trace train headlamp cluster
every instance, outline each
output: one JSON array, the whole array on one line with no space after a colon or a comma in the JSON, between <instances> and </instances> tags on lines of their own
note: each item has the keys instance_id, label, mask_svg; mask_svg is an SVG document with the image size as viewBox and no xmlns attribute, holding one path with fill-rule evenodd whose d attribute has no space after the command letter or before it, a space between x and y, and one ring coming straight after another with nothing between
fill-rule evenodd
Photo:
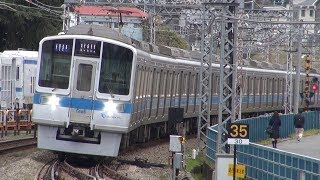
<instances>
[{"instance_id":1,"label":"train headlamp cluster","mask_svg":"<svg viewBox=\"0 0 320 180\"><path fill-rule=\"evenodd\" d=\"M104 103L104 111L107 112L108 116L112 116L114 113L118 113L123 112L124 106L123 108L123 104L119 104L114 102L113 100L108 100L108 101Z\"/></svg>"},{"instance_id":2,"label":"train headlamp cluster","mask_svg":"<svg viewBox=\"0 0 320 180\"><path fill-rule=\"evenodd\" d=\"M53 96L45 96L41 97L41 104L44 104L51 105L51 109L54 110L55 110L57 105L59 105L60 101L60 98L55 95L51 95Z\"/></svg>"},{"instance_id":3,"label":"train headlamp cluster","mask_svg":"<svg viewBox=\"0 0 320 180\"><path fill-rule=\"evenodd\" d=\"M55 110L57 105L59 105L60 98L55 95L53 95L49 97L49 99L48 104L51 105L51 109L54 110Z\"/></svg>"}]
</instances>

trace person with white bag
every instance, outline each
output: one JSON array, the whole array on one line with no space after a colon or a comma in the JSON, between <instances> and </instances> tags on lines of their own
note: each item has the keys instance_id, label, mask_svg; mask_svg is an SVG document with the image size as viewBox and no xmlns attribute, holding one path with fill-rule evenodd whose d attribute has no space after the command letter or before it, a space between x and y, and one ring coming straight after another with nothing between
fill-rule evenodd
<instances>
[{"instance_id":1,"label":"person with white bag","mask_svg":"<svg viewBox=\"0 0 320 180\"><path fill-rule=\"evenodd\" d=\"M302 135L303 137L304 127L305 120L304 115L303 117L300 111L299 113L294 116L294 122L296 137L298 141L301 141Z\"/></svg>"}]
</instances>

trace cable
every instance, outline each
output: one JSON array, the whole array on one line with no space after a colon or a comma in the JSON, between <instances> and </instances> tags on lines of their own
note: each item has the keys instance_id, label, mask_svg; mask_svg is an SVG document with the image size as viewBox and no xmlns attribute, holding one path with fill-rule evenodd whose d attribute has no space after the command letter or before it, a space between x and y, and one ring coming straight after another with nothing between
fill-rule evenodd
<instances>
[{"instance_id":1,"label":"cable","mask_svg":"<svg viewBox=\"0 0 320 180\"><path fill-rule=\"evenodd\" d=\"M31 1L27 0L24 0L27 2L31 4L44 10L51 13L56 15L59 16L60 14L61 13L62 15L62 12L58 12L59 11L52 10L48 8L37 4Z\"/></svg>"},{"instance_id":2,"label":"cable","mask_svg":"<svg viewBox=\"0 0 320 180\"><path fill-rule=\"evenodd\" d=\"M9 10L16 12L17 10L5 4L0 3L0 6L3 6L9 8ZM4 9L3 7L2 9Z\"/></svg>"},{"instance_id":3,"label":"cable","mask_svg":"<svg viewBox=\"0 0 320 180\"><path fill-rule=\"evenodd\" d=\"M35 0L33 0L40 4L49 8L62 9L62 7L51 6L43 3L39 1Z\"/></svg>"},{"instance_id":4,"label":"cable","mask_svg":"<svg viewBox=\"0 0 320 180\"><path fill-rule=\"evenodd\" d=\"M9 6L7 5L13 6L20 8L30 9L34 10L38 10L42 15L43 17L43 14L39 11L46 11L40 8L35 7L31 7L17 4L2 2L0 0L0 5L5 5ZM33 11L25 11L23 12L28 13L34 15L35 12ZM59 18L60 16L55 15L55 16L46 15L51 17L54 18Z\"/></svg>"}]
</instances>

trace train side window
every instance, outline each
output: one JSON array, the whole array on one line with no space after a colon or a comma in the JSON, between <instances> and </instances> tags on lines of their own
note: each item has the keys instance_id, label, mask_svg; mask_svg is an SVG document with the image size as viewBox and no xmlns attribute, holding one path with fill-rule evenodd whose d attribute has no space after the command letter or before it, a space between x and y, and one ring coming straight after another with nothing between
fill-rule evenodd
<instances>
[{"instance_id":1,"label":"train side window","mask_svg":"<svg viewBox=\"0 0 320 180\"><path fill-rule=\"evenodd\" d=\"M135 91L135 99L139 99L140 94L141 82L142 79L141 74L142 68L139 66L137 66L136 69L137 71L135 81L136 81L135 88L136 86Z\"/></svg>"},{"instance_id":2,"label":"train side window","mask_svg":"<svg viewBox=\"0 0 320 180\"><path fill-rule=\"evenodd\" d=\"M272 101L271 105L274 106L275 96L275 88L276 80L277 79L273 78L271 80L271 97L272 97L271 101Z\"/></svg>"},{"instance_id":3,"label":"train side window","mask_svg":"<svg viewBox=\"0 0 320 180\"><path fill-rule=\"evenodd\" d=\"M268 78L264 79L264 95L267 95L268 91L267 88L268 82Z\"/></svg>"},{"instance_id":4,"label":"train side window","mask_svg":"<svg viewBox=\"0 0 320 180\"><path fill-rule=\"evenodd\" d=\"M153 93L156 88L155 85L156 87L156 70L155 67L152 71L152 78L150 80L150 97L149 95L150 99L150 103L149 110L148 118L152 117L151 116L152 109L153 105L153 99L154 95Z\"/></svg>"},{"instance_id":5,"label":"train side window","mask_svg":"<svg viewBox=\"0 0 320 180\"><path fill-rule=\"evenodd\" d=\"M268 77L267 80L267 86L266 84L267 94L266 92L267 96L267 106L271 104L269 102L271 98L270 93L271 95L271 87L272 89L271 81Z\"/></svg>"},{"instance_id":6,"label":"train side window","mask_svg":"<svg viewBox=\"0 0 320 180\"><path fill-rule=\"evenodd\" d=\"M256 78L256 95L260 95L260 78L258 78L260 77Z\"/></svg>"},{"instance_id":7,"label":"train side window","mask_svg":"<svg viewBox=\"0 0 320 180\"><path fill-rule=\"evenodd\" d=\"M20 67L18 65L16 68L16 81L19 81L20 77L20 71L19 73Z\"/></svg>"},{"instance_id":8,"label":"train side window","mask_svg":"<svg viewBox=\"0 0 320 180\"><path fill-rule=\"evenodd\" d=\"M160 74L161 73L157 71L155 74L155 78L153 80L154 85L153 90L153 97L158 97L159 87Z\"/></svg>"},{"instance_id":9,"label":"train side window","mask_svg":"<svg viewBox=\"0 0 320 180\"><path fill-rule=\"evenodd\" d=\"M145 67L142 66L141 69L141 77L140 86L140 90L139 94L140 98L143 98L144 92L145 74L146 76L145 71Z\"/></svg>"},{"instance_id":10,"label":"train side window","mask_svg":"<svg viewBox=\"0 0 320 180\"><path fill-rule=\"evenodd\" d=\"M255 79L255 77L252 77L251 80L251 95L254 95Z\"/></svg>"},{"instance_id":11,"label":"train side window","mask_svg":"<svg viewBox=\"0 0 320 180\"><path fill-rule=\"evenodd\" d=\"M215 90L216 86L215 88L216 85L216 81L215 83L216 79L214 75L215 74L212 74L211 78L212 76L211 84L212 82L211 87L211 95L214 95L215 93L216 88Z\"/></svg>"},{"instance_id":12,"label":"train side window","mask_svg":"<svg viewBox=\"0 0 320 180\"><path fill-rule=\"evenodd\" d=\"M163 84L164 82L163 87L164 98L163 103L163 109L162 116L164 116L165 112L166 107L167 109L166 103L167 105L166 101L167 103L167 97L169 82L170 82L169 79L171 79L167 77L169 77L169 71L166 71L165 74Z\"/></svg>"},{"instance_id":13,"label":"train side window","mask_svg":"<svg viewBox=\"0 0 320 180\"><path fill-rule=\"evenodd\" d=\"M145 89L145 97L148 97L146 98L150 97L150 85L151 87L150 82L152 80L150 80L152 77L152 72L149 68L146 73L147 75L146 74Z\"/></svg>"},{"instance_id":14,"label":"train side window","mask_svg":"<svg viewBox=\"0 0 320 180\"><path fill-rule=\"evenodd\" d=\"M191 82L192 81L190 85L191 85L191 90L190 95L193 96L195 95L195 87L196 83L195 85L196 77L196 76L197 75L193 74L191 80L192 78Z\"/></svg>"},{"instance_id":15,"label":"train side window","mask_svg":"<svg viewBox=\"0 0 320 180\"><path fill-rule=\"evenodd\" d=\"M196 73L195 77L193 78L195 79L194 84L194 103L193 108L194 106L193 110L194 114L196 112L197 98L199 90L198 91L199 87L199 81L198 83L200 76L199 78L199 73Z\"/></svg>"},{"instance_id":16,"label":"train side window","mask_svg":"<svg viewBox=\"0 0 320 180\"><path fill-rule=\"evenodd\" d=\"M157 72L158 76L157 85L157 94L156 92L157 96L157 100L156 109L156 115L155 115L157 118L158 114L160 101L161 95L161 86L163 77L162 73L163 74L162 70L159 72Z\"/></svg>"},{"instance_id":17,"label":"train side window","mask_svg":"<svg viewBox=\"0 0 320 180\"><path fill-rule=\"evenodd\" d=\"M172 107L173 106L172 103L172 98L174 97L175 83L175 79L176 75L174 71L171 75L170 90L170 106L168 107Z\"/></svg>"},{"instance_id":18,"label":"train side window","mask_svg":"<svg viewBox=\"0 0 320 180\"><path fill-rule=\"evenodd\" d=\"M181 74L183 73L178 73L176 76L176 92L175 90L176 96L179 96L181 88L181 82L182 84L181 78Z\"/></svg>"},{"instance_id":19,"label":"train side window","mask_svg":"<svg viewBox=\"0 0 320 180\"><path fill-rule=\"evenodd\" d=\"M247 85L246 88L246 93L249 98L250 92L250 77L249 75L246 79L247 83L245 84Z\"/></svg>"},{"instance_id":20,"label":"train side window","mask_svg":"<svg viewBox=\"0 0 320 180\"><path fill-rule=\"evenodd\" d=\"M187 83L186 88L186 93L187 97L186 104L185 112L189 111L188 110L189 103L190 91L191 77L191 72L189 72L186 79L186 85Z\"/></svg>"},{"instance_id":21,"label":"train side window","mask_svg":"<svg viewBox=\"0 0 320 180\"><path fill-rule=\"evenodd\" d=\"M245 77L243 83L243 94L244 96L247 95L247 77Z\"/></svg>"},{"instance_id":22,"label":"train side window","mask_svg":"<svg viewBox=\"0 0 320 180\"><path fill-rule=\"evenodd\" d=\"M179 79L178 84L179 82L178 96L179 98L178 103L178 107L181 107L181 101L184 89L184 87L185 83L183 77L184 79L184 73L182 70L179 76Z\"/></svg>"},{"instance_id":23,"label":"train side window","mask_svg":"<svg viewBox=\"0 0 320 180\"><path fill-rule=\"evenodd\" d=\"M215 81L215 77L213 73L212 72L211 79L211 96L214 95L215 82L213 81ZM211 108L213 107L212 105Z\"/></svg>"},{"instance_id":24,"label":"train side window","mask_svg":"<svg viewBox=\"0 0 320 180\"><path fill-rule=\"evenodd\" d=\"M216 95L218 95L220 91L220 87L219 89L220 85L220 80L219 76L217 76L215 77L216 81L216 85L215 89Z\"/></svg>"},{"instance_id":25,"label":"train side window","mask_svg":"<svg viewBox=\"0 0 320 180\"><path fill-rule=\"evenodd\" d=\"M263 79L264 78L260 77L260 86L259 84L260 88L259 91L260 99L258 100L260 100L259 104L259 108L261 108L263 97Z\"/></svg>"},{"instance_id":26,"label":"train side window","mask_svg":"<svg viewBox=\"0 0 320 180\"><path fill-rule=\"evenodd\" d=\"M184 75L184 85L183 92L184 90L183 95L186 96L187 95L189 83L188 84L189 80L189 76L191 76L189 74L191 73L187 73L185 74Z\"/></svg>"},{"instance_id":27,"label":"train side window","mask_svg":"<svg viewBox=\"0 0 320 180\"><path fill-rule=\"evenodd\" d=\"M281 81L279 77L277 80L277 106L279 106L280 96L281 85Z\"/></svg>"},{"instance_id":28,"label":"train side window","mask_svg":"<svg viewBox=\"0 0 320 180\"><path fill-rule=\"evenodd\" d=\"M143 79L142 88L143 86L142 93L142 97L145 98L146 98L147 92L146 88L147 90L147 84L148 80L149 76L148 78L149 73L147 68L144 68L143 75Z\"/></svg>"},{"instance_id":29,"label":"train side window","mask_svg":"<svg viewBox=\"0 0 320 180\"><path fill-rule=\"evenodd\" d=\"M252 90L252 94L255 96L257 92L257 79L255 76L253 79Z\"/></svg>"},{"instance_id":30,"label":"train side window","mask_svg":"<svg viewBox=\"0 0 320 180\"><path fill-rule=\"evenodd\" d=\"M282 86L281 84L282 88L282 92L281 90L282 94L281 98L282 96L282 105L284 105L285 96L283 95L285 95L286 85L286 80L284 79L282 79Z\"/></svg>"}]
</instances>

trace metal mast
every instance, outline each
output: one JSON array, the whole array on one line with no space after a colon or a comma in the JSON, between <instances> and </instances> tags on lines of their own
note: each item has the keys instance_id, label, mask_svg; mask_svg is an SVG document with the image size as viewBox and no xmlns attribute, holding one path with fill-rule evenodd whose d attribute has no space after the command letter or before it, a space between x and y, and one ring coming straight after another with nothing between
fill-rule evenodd
<instances>
[{"instance_id":1,"label":"metal mast","mask_svg":"<svg viewBox=\"0 0 320 180\"><path fill-rule=\"evenodd\" d=\"M197 137L198 141L198 151L202 150L203 142L205 145L206 139L206 130L210 125L210 114L211 98L212 64L214 56L214 50L213 45L217 42L214 42L213 27L212 25L214 20L214 13L209 9L213 7L211 3L206 3L208 4L203 4L202 11L202 26L201 49L201 55L202 57L200 75L200 104L199 108L198 127ZM213 18L209 21L206 21L206 18ZM208 29L209 26L209 31Z\"/></svg>"},{"instance_id":2,"label":"metal mast","mask_svg":"<svg viewBox=\"0 0 320 180\"><path fill-rule=\"evenodd\" d=\"M227 123L233 122L235 119L235 94L237 74L237 61L235 60L236 54L235 46L236 42L236 38L235 35L237 35L236 20L229 18L235 16L237 9L238 4L233 0L226 0L221 3L222 9L221 23L220 56L220 81L219 104L219 113L218 118L219 122L218 129L217 149L217 153L228 153L228 149L226 145L227 139L224 135L227 135L227 131L226 127Z\"/></svg>"},{"instance_id":3,"label":"metal mast","mask_svg":"<svg viewBox=\"0 0 320 180\"><path fill-rule=\"evenodd\" d=\"M63 9L63 13L62 17L63 21L63 32L67 32L70 26L70 19L69 15L70 11L70 8L68 4L64 4L62 5Z\"/></svg>"},{"instance_id":4,"label":"metal mast","mask_svg":"<svg viewBox=\"0 0 320 180\"><path fill-rule=\"evenodd\" d=\"M290 25L289 34L288 49L287 53L287 57L286 70L287 70L286 77L285 96L284 103L285 114L289 114L292 113L292 81L293 83L292 74L292 70L293 50L292 52L293 44L292 30L293 31L292 25ZM289 17L289 21L293 21L293 0L290 0L289 5L289 11L290 9Z\"/></svg>"}]
</instances>

